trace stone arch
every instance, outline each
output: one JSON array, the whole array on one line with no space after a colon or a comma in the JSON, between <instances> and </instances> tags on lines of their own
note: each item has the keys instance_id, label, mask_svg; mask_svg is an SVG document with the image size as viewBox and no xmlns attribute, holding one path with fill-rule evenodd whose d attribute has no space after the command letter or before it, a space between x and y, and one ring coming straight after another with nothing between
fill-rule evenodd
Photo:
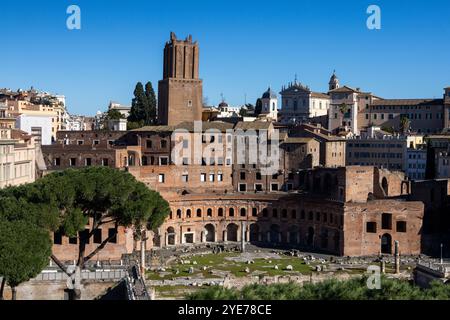
<instances>
[{"instance_id":1,"label":"stone arch","mask_svg":"<svg viewBox=\"0 0 450 320\"><path fill-rule=\"evenodd\" d=\"M280 226L276 224L272 224L270 227L270 242L275 243L279 243L281 239L280 239L281 237Z\"/></svg>"},{"instance_id":2,"label":"stone arch","mask_svg":"<svg viewBox=\"0 0 450 320\"><path fill-rule=\"evenodd\" d=\"M238 225L234 223L231 223L227 225L227 236L226 241L231 241L235 242L238 241Z\"/></svg>"},{"instance_id":3,"label":"stone arch","mask_svg":"<svg viewBox=\"0 0 450 320\"><path fill-rule=\"evenodd\" d=\"M175 231L173 227L168 227L166 233L167 231L167 245L175 245L176 243L176 235Z\"/></svg>"},{"instance_id":4,"label":"stone arch","mask_svg":"<svg viewBox=\"0 0 450 320\"><path fill-rule=\"evenodd\" d=\"M381 240L381 253L384 254L392 254L392 236L388 233L386 233L382 235Z\"/></svg>"},{"instance_id":5,"label":"stone arch","mask_svg":"<svg viewBox=\"0 0 450 320\"><path fill-rule=\"evenodd\" d=\"M328 248L328 230L326 228L322 228L320 236L321 246L321 248L325 249Z\"/></svg>"},{"instance_id":6,"label":"stone arch","mask_svg":"<svg viewBox=\"0 0 450 320\"><path fill-rule=\"evenodd\" d=\"M389 185L386 177L383 177L382 179L382 183L381 183L383 191L384 191L385 196L388 196L389 192Z\"/></svg>"},{"instance_id":7,"label":"stone arch","mask_svg":"<svg viewBox=\"0 0 450 320\"><path fill-rule=\"evenodd\" d=\"M307 245L312 247L313 245L314 247L314 229L313 227L309 227L308 229L307 238Z\"/></svg>"},{"instance_id":8,"label":"stone arch","mask_svg":"<svg viewBox=\"0 0 450 320\"><path fill-rule=\"evenodd\" d=\"M297 225L291 225L288 229L288 239L289 243L293 244L297 244L299 241L299 229Z\"/></svg>"},{"instance_id":9,"label":"stone arch","mask_svg":"<svg viewBox=\"0 0 450 320\"><path fill-rule=\"evenodd\" d=\"M259 236L260 232L259 225L256 223L252 223L254 224L251 224L249 228L250 228L250 242L255 242L259 241Z\"/></svg>"},{"instance_id":10,"label":"stone arch","mask_svg":"<svg viewBox=\"0 0 450 320\"><path fill-rule=\"evenodd\" d=\"M334 233L333 240L334 244L334 248L337 252L340 248L340 233L339 231L335 231Z\"/></svg>"},{"instance_id":11,"label":"stone arch","mask_svg":"<svg viewBox=\"0 0 450 320\"><path fill-rule=\"evenodd\" d=\"M205 241L208 242L215 242L215 228L213 224L206 224L204 228L205 236Z\"/></svg>"}]
</instances>

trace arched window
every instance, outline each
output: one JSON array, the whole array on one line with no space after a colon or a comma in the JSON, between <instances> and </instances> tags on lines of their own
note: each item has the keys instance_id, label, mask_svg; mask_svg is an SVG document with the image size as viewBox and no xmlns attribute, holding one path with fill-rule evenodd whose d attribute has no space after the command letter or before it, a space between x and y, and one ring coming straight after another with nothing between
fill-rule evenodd
<instances>
[{"instance_id":1,"label":"arched window","mask_svg":"<svg viewBox=\"0 0 450 320\"><path fill-rule=\"evenodd\" d=\"M177 212L177 218L181 218L182 214L182 213L181 209L178 209Z\"/></svg>"},{"instance_id":2,"label":"arched window","mask_svg":"<svg viewBox=\"0 0 450 320\"><path fill-rule=\"evenodd\" d=\"M191 209L187 209L186 214L187 218L191 218Z\"/></svg>"},{"instance_id":3,"label":"arched window","mask_svg":"<svg viewBox=\"0 0 450 320\"><path fill-rule=\"evenodd\" d=\"M223 208L219 208L218 211L218 216L223 216Z\"/></svg>"},{"instance_id":4,"label":"arched window","mask_svg":"<svg viewBox=\"0 0 450 320\"><path fill-rule=\"evenodd\" d=\"M207 215L208 217L212 217L212 210L213 209L209 208L207 210Z\"/></svg>"},{"instance_id":5,"label":"arched window","mask_svg":"<svg viewBox=\"0 0 450 320\"><path fill-rule=\"evenodd\" d=\"M297 218L296 211L294 208L291 212L291 217L292 219L296 219Z\"/></svg>"},{"instance_id":6,"label":"arched window","mask_svg":"<svg viewBox=\"0 0 450 320\"><path fill-rule=\"evenodd\" d=\"M246 209L245 208L241 208L240 211L240 215L241 217L245 217L246 215Z\"/></svg>"},{"instance_id":7,"label":"arched window","mask_svg":"<svg viewBox=\"0 0 450 320\"><path fill-rule=\"evenodd\" d=\"M199 209L197 209L196 215L197 217L201 217L202 215L202 211L199 207Z\"/></svg>"},{"instance_id":8,"label":"arched window","mask_svg":"<svg viewBox=\"0 0 450 320\"><path fill-rule=\"evenodd\" d=\"M234 208L230 208L229 211L229 216L232 217L234 216Z\"/></svg>"}]
</instances>

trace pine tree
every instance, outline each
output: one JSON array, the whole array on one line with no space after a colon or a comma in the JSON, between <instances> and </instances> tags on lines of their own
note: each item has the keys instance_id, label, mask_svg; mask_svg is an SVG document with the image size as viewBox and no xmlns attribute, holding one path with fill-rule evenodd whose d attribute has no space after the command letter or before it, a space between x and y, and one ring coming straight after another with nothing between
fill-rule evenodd
<instances>
[{"instance_id":1,"label":"pine tree","mask_svg":"<svg viewBox=\"0 0 450 320\"><path fill-rule=\"evenodd\" d=\"M155 124L157 119L156 118L157 114L156 109L157 111L157 102L155 93L151 82L150 81L146 83L145 88L145 95L148 103L147 107L145 111L146 116L145 121L145 125Z\"/></svg>"}]
</instances>

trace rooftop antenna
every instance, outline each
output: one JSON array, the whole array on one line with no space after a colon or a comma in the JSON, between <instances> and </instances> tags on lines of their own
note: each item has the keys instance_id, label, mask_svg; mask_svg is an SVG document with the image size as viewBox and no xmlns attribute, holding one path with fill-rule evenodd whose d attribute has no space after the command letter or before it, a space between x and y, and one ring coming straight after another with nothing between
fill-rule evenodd
<instances>
[{"instance_id":1,"label":"rooftop antenna","mask_svg":"<svg viewBox=\"0 0 450 320\"><path fill-rule=\"evenodd\" d=\"M297 72L295 75L295 79L294 84L297 84Z\"/></svg>"}]
</instances>

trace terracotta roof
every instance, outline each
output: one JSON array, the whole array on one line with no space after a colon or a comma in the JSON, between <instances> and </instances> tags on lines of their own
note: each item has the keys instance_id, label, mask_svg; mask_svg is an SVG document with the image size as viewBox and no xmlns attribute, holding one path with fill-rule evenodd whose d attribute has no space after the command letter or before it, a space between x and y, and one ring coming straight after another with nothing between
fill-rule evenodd
<instances>
[{"instance_id":1,"label":"terracotta roof","mask_svg":"<svg viewBox=\"0 0 450 320\"><path fill-rule=\"evenodd\" d=\"M159 125L155 126L146 126L136 129L130 131L132 132L169 132L174 131L175 127L173 126L162 125Z\"/></svg>"},{"instance_id":2,"label":"terracotta roof","mask_svg":"<svg viewBox=\"0 0 450 320\"><path fill-rule=\"evenodd\" d=\"M315 139L311 137L288 137L288 139L287 137L283 143L288 144L303 144L308 143L313 140Z\"/></svg>"},{"instance_id":3,"label":"terracotta roof","mask_svg":"<svg viewBox=\"0 0 450 320\"><path fill-rule=\"evenodd\" d=\"M372 102L372 106L392 106L421 105L438 105L443 104L443 99L383 99L381 100L375 100Z\"/></svg>"},{"instance_id":4,"label":"terracotta roof","mask_svg":"<svg viewBox=\"0 0 450 320\"><path fill-rule=\"evenodd\" d=\"M259 130L267 130L270 128L271 124L270 122L262 121L254 121L252 122L238 122L235 127L235 129L239 129L246 130L250 129Z\"/></svg>"},{"instance_id":5,"label":"terracotta roof","mask_svg":"<svg viewBox=\"0 0 450 320\"><path fill-rule=\"evenodd\" d=\"M347 86L344 86L330 91L328 92L332 93L347 92L359 92L357 93L362 92L358 90Z\"/></svg>"},{"instance_id":6,"label":"terracotta roof","mask_svg":"<svg viewBox=\"0 0 450 320\"><path fill-rule=\"evenodd\" d=\"M311 92L311 97L316 98L330 99L330 96L324 93L315 92Z\"/></svg>"}]
</instances>

